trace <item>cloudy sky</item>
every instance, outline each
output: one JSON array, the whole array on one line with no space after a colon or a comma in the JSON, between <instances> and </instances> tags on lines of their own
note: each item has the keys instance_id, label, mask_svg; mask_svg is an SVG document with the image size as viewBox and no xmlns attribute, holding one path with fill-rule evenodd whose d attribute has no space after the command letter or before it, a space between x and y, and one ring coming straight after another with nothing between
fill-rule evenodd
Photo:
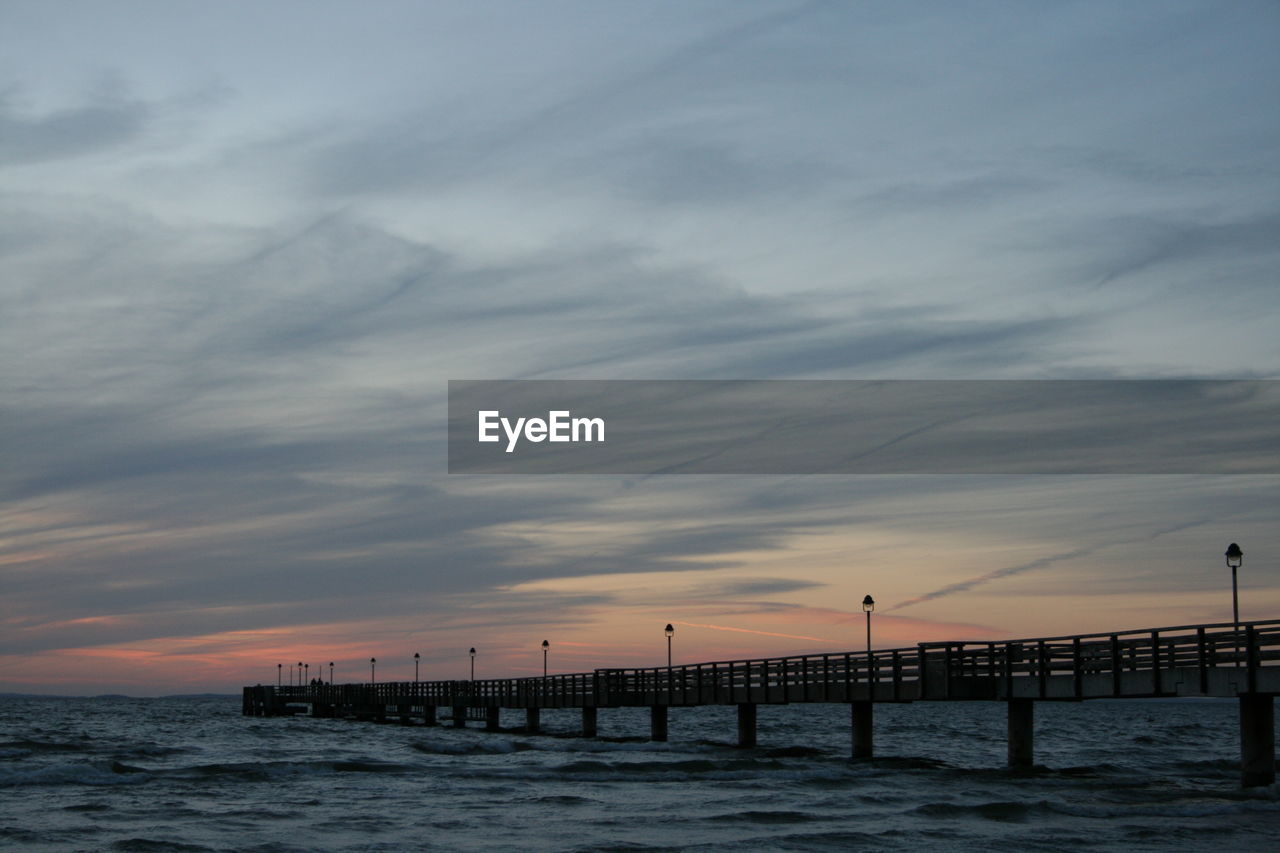
<instances>
[{"instance_id":1,"label":"cloudy sky","mask_svg":"<svg viewBox=\"0 0 1280 853\"><path fill-rule=\"evenodd\" d=\"M543 638L555 671L662 662L664 624L674 622L677 661L839 650L861 643L863 594L875 595L877 644L1109 630L1231 620L1227 543L1242 544L1241 616L1280 617L1280 477L1262 476L453 476L446 474L446 382L451 379L934 379L1276 378L1280 367L1279 6L1272 2L849 3L845 2L181 2L57 3L5 0L0 19L0 691L160 693L219 690L275 680L277 662L336 663L337 679L362 677L374 655L382 677L408 677L417 651L426 677L461 677L475 645L478 676L540 673Z\"/></svg>"}]
</instances>

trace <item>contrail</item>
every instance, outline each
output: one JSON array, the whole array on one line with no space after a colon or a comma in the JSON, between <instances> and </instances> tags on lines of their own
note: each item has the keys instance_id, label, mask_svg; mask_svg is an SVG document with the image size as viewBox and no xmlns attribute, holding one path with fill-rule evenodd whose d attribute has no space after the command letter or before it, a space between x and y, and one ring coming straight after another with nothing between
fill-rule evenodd
<instances>
[{"instance_id":1,"label":"contrail","mask_svg":"<svg viewBox=\"0 0 1280 853\"><path fill-rule=\"evenodd\" d=\"M1116 543L1107 543L1076 549L1058 554L1040 558L1023 564L1003 568L937 589L887 608L884 612L889 612L948 595L969 590L973 587L998 579L1045 567L1061 561L1084 556L1113 545L1154 540L1162 536L1206 524L1209 520L1198 520L1182 523L1156 531L1149 535Z\"/></svg>"},{"instance_id":2,"label":"contrail","mask_svg":"<svg viewBox=\"0 0 1280 853\"><path fill-rule=\"evenodd\" d=\"M676 621L672 624L693 627L698 627L724 631L746 633L768 636L804 640L823 643L831 643L827 639L773 632L741 628L698 623L692 623L680 621Z\"/></svg>"},{"instance_id":3,"label":"contrail","mask_svg":"<svg viewBox=\"0 0 1280 853\"><path fill-rule=\"evenodd\" d=\"M1060 561L1085 555L1099 549L1096 547L1078 549L1045 557L1026 563L1000 569L934 590L912 599L893 605L884 612L889 612L948 595L965 591L973 587L1001 578L1044 567Z\"/></svg>"}]
</instances>

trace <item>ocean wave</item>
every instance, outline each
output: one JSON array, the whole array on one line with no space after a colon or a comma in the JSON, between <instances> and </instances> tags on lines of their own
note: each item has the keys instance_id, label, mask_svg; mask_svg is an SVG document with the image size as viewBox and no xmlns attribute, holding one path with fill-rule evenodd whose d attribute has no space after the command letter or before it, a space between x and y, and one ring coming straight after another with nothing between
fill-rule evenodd
<instances>
[{"instance_id":1,"label":"ocean wave","mask_svg":"<svg viewBox=\"0 0 1280 853\"><path fill-rule=\"evenodd\" d=\"M223 764L209 764L156 770L151 772L168 777L194 779L225 778L236 778L251 781L268 781L288 776L346 773L399 773L414 770L408 765L372 759L349 759L336 761L298 761L247 762Z\"/></svg>"},{"instance_id":2,"label":"ocean wave","mask_svg":"<svg viewBox=\"0 0 1280 853\"><path fill-rule=\"evenodd\" d=\"M1172 762L1172 766L1186 771L1209 771L1236 772L1240 769L1238 760L1218 759L1189 759Z\"/></svg>"},{"instance_id":3,"label":"ocean wave","mask_svg":"<svg viewBox=\"0 0 1280 853\"><path fill-rule=\"evenodd\" d=\"M499 736L476 739L433 739L410 741L409 747L418 752L430 755L501 755L523 752L578 754L691 753L730 754L741 755L741 749L725 743L711 742L683 743L678 745L641 738L584 739L578 736L568 737L545 737L510 739ZM788 749L778 751L785 757ZM775 750L766 750L766 754L773 755Z\"/></svg>"},{"instance_id":4,"label":"ocean wave","mask_svg":"<svg viewBox=\"0 0 1280 853\"><path fill-rule=\"evenodd\" d=\"M157 758L190 753L194 750L186 747L171 747L150 743L130 747L117 751L117 756L133 758Z\"/></svg>"},{"instance_id":5,"label":"ocean wave","mask_svg":"<svg viewBox=\"0 0 1280 853\"><path fill-rule=\"evenodd\" d=\"M1067 816L1104 819L1161 818L1198 818L1261 813L1280 814L1280 801L1250 798L1213 801L1200 800L1163 804L1142 803L1138 804L1110 804L1054 803L1047 804L1050 810Z\"/></svg>"},{"instance_id":6,"label":"ocean wave","mask_svg":"<svg viewBox=\"0 0 1280 853\"><path fill-rule=\"evenodd\" d=\"M202 845L176 842L172 840L161 840L146 838L137 837L113 842L110 849L135 853L151 853L151 851L164 851L164 853L203 853L214 849Z\"/></svg>"},{"instance_id":7,"label":"ocean wave","mask_svg":"<svg viewBox=\"0 0 1280 853\"><path fill-rule=\"evenodd\" d=\"M94 762L80 762L32 768L0 768L0 787L75 785L97 786L112 785L141 781L146 774L139 769L117 762L98 761Z\"/></svg>"},{"instance_id":8,"label":"ocean wave","mask_svg":"<svg viewBox=\"0 0 1280 853\"><path fill-rule=\"evenodd\" d=\"M162 778L180 781L186 780L233 779L252 782L266 782L292 776L358 773L396 773L417 772L421 769L399 763L370 759L352 759L339 761L263 762L222 763L159 768L144 767L125 763L118 760L83 762L32 768L0 768L0 787L39 785L111 785Z\"/></svg>"},{"instance_id":9,"label":"ocean wave","mask_svg":"<svg viewBox=\"0 0 1280 853\"><path fill-rule=\"evenodd\" d=\"M637 761L615 762L592 760L578 760L553 768L557 774L570 774L574 775L600 773L638 775L656 773L695 775L713 772L750 772L755 773L781 769L777 761L745 758L736 760L691 759L668 761Z\"/></svg>"},{"instance_id":10,"label":"ocean wave","mask_svg":"<svg viewBox=\"0 0 1280 853\"><path fill-rule=\"evenodd\" d=\"M815 758L827 755L825 751L813 747L797 746L785 747L770 748L763 750L763 754L770 758Z\"/></svg>"},{"instance_id":11,"label":"ocean wave","mask_svg":"<svg viewBox=\"0 0 1280 853\"><path fill-rule=\"evenodd\" d=\"M1022 802L1012 801L992 801L981 803L935 802L923 804L913 809L910 813L928 817L945 819L952 818L968 818L972 817L1001 822L1024 822L1033 812L1043 812L1048 805L1043 801Z\"/></svg>"},{"instance_id":12,"label":"ocean wave","mask_svg":"<svg viewBox=\"0 0 1280 853\"><path fill-rule=\"evenodd\" d=\"M406 765L389 762L349 760L333 762L331 766L335 772L344 773L398 773L409 772L414 769Z\"/></svg>"},{"instance_id":13,"label":"ocean wave","mask_svg":"<svg viewBox=\"0 0 1280 853\"><path fill-rule=\"evenodd\" d=\"M0 742L0 750L16 750L28 753L66 752L87 752L88 745L84 742L72 743L57 741L46 741L34 739L22 738L15 740Z\"/></svg>"},{"instance_id":14,"label":"ocean wave","mask_svg":"<svg viewBox=\"0 0 1280 853\"><path fill-rule=\"evenodd\" d=\"M560 795L549 795L521 798L517 798L521 801L533 802L542 805L550 805L559 806L564 805L573 806L593 804L597 801L588 798L575 795L562 794Z\"/></svg>"},{"instance_id":15,"label":"ocean wave","mask_svg":"<svg viewBox=\"0 0 1280 853\"><path fill-rule=\"evenodd\" d=\"M746 811L724 813L703 818L703 820L715 822L728 822L732 823L743 822L759 824L794 824L825 820L825 816L813 813L788 810L744 810Z\"/></svg>"},{"instance_id":16,"label":"ocean wave","mask_svg":"<svg viewBox=\"0 0 1280 853\"><path fill-rule=\"evenodd\" d=\"M913 756L885 756L875 758L864 765L879 771L942 770L949 770L958 769L946 761L929 757Z\"/></svg>"},{"instance_id":17,"label":"ocean wave","mask_svg":"<svg viewBox=\"0 0 1280 853\"><path fill-rule=\"evenodd\" d=\"M488 755L505 754L536 749L533 745L526 742L495 739L490 741L454 742L432 741L419 741L410 743L410 747L419 752L427 754L456 755Z\"/></svg>"}]
</instances>

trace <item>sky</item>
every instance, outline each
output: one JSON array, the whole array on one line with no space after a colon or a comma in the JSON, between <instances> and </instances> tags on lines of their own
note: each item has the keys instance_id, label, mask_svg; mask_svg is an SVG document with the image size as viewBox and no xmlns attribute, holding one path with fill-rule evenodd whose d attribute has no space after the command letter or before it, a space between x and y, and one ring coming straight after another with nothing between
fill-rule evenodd
<instances>
[{"instance_id":1,"label":"sky","mask_svg":"<svg viewBox=\"0 0 1280 853\"><path fill-rule=\"evenodd\" d=\"M856 649L864 642L863 595L875 596L874 644L889 647L1231 621L1227 543L1241 543L1241 618L1280 618L1280 482L1276 475L1008 476L465 476L446 473L446 382L463 379L1275 379L1280 371L1280 110L1275 99L1280 9L1274 2L550 2L5 2L0 14L0 692L157 694L238 690L303 664L341 680L411 678L417 651L423 678L465 678L473 645L478 678L540 674L546 638L551 672L665 664L668 621L676 663Z\"/></svg>"}]
</instances>

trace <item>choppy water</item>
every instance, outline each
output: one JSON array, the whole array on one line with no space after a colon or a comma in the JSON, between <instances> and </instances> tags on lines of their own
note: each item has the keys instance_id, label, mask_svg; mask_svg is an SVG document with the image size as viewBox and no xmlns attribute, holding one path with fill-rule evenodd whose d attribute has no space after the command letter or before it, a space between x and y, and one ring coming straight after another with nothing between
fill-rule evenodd
<instances>
[{"instance_id":1,"label":"choppy water","mask_svg":"<svg viewBox=\"0 0 1280 853\"><path fill-rule=\"evenodd\" d=\"M761 706L758 749L735 749L736 717L732 708L671 709L669 743L649 743L647 711L601 710L599 740L573 738L578 712L542 712L545 735L289 718L244 718L237 699L0 699L0 848L40 850L344 851L439 850L1030 850L1078 851L1193 850L1273 851L1280 848L1280 788L1239 789L1236 707L1233 702L1129 702L1037 705L1037 769L1021 774L1005 770L1004 706L994 703L932 703L876 707L876 761L850 763L848 706ZM509 713L502 725L519 727L523 713Z\"/></svg>"}]
</instances>

